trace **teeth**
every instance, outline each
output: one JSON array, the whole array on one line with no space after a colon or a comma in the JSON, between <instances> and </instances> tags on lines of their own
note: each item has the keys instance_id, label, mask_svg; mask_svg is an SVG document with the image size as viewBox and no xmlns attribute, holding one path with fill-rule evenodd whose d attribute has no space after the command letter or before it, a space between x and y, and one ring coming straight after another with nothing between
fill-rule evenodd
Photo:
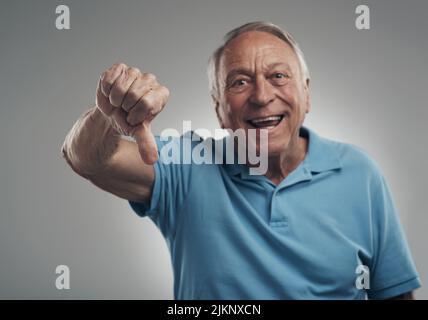
<instances>
[{"instance_id":1,"label":"teeth","mask_svg":"<svg viewBox=\"0 0 428 320\"><path fill-rule=\"evenodd\" d=\"M269 121L277 121L281 120L282 116L272 116L264 118L259 118L251 120L252 123L256 123L255 124L264 122Z\"/></svg>"}]
</instances>

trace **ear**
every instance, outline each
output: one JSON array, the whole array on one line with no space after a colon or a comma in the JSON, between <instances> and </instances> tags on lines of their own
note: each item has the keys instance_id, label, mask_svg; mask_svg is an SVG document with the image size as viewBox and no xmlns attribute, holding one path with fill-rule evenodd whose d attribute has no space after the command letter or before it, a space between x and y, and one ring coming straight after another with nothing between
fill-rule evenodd
<instances>
[{"instance_id":1,"label":"ear","mask_svg":"<svg viewBox=\"0 0 428 320\"><path fill-rule=\"evenodd\" d=\"M211 95L213 102L215 106L215 110L217 117L219 123L222 129L226 128L225 127L222 118L221 114L220 105L219 101L212 95Z\"/></svg>"},{"instance_id":2,"label":"ear","mask_svg":"<svg viewBox=\"0 0 428 320\"><path fill-rule=\"evenodd\" d=\"M308 77L305 82L304 87L306 103L306 113L309 113L311 109L311 105L310 92L309 88L310 80Z\"/></svg>"}]
</instances>

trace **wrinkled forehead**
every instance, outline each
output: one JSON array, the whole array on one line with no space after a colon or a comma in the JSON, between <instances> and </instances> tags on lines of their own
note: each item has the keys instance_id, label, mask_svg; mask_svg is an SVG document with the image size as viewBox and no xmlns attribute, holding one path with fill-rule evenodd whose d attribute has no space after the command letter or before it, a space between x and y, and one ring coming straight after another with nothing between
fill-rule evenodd
<instances>
[{"instance_id":1,"label":"wrinkled forehead","mask_svg":"<svg viewBox=\"0 0 428 320\"><path fill-rule=\"evenodd\" d=\"M224 76L233 69L238 68L253 69L256 65L261 67L281 63L289 65L292 68L298 67L298 61L297 56L289 44L274 35L264 32L256 31L252 31L240 35L228 43L225 47L220 60L219 69Z\"/></svg>"}]
</instances>

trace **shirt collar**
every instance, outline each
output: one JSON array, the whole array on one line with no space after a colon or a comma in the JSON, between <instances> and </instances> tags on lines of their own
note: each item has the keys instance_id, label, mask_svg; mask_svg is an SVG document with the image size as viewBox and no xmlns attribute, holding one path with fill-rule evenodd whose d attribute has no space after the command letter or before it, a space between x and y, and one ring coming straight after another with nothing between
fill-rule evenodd
<instances>
[{"instance_id":1,"label":"shirt collar","mask_svg":"<svg viewBox=\"0 0 428 320\"><path fill-rule=\"evenodd\" d=\"M303 126L300 130L300 136L304 136L308 138L309 142L308 151L304 160L305 165L311 172L318 173L331 170L338 169L342 168L342 164L337 150L337 143L333 141L324 138L315 133L314 131Z\"/></svg>"}]
</instances>

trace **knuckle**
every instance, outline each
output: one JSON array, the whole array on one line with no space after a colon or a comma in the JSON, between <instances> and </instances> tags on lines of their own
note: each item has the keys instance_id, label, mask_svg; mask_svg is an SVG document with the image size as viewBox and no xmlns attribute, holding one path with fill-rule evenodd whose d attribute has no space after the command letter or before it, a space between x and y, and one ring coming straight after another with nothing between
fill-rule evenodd
<instances>
[{"instance_id":1,"label":"knuckle","mask_svg":"<svg viewBox=\"0 0 428 320\"><path fill-rule=\"evenodd\" d=\"M114 79L112 77L106 76L102 81L102 86L105 88L111 88L111 87L113 84L114 83Z\"/></svg>"},{"instance_id":2,"label":"knuckle","mask_svg":"<svg viewBox=\"0 0 428 320\"><path fill-rule=\"evenodd\" d=\"M128 73L133 75L137 75L141 73L141 72L138 68L134 67L130 67L128 70Z\"/></svg>"},{"instance_id":3,"label":"knuckle","mask_svg":"<svg viewBox=\"0 0 428 320\"><path fill-rule=\"evenodd\" d=\"M170 92L168 88L164 86L160 86L162 87L160 88L162 93L166 99L168 99L170 95Z\"/></svg>"},{"instance_id":4,"label":"knuckle","mask_svg":"<svg viewBox=\"0 0 428 320\"><path fill-rule=\"evenodd\" d=\"M144 73L143 75L147 80L152 81L156 81L156 76L154 74L150 73Z\"/></svg>"},{"instance_id":5,"label":"knuckle","mask_svg":"<svg viewBox=\"0 0 428 320\"><path fill-rule=\"evenodd\" d=\"M118 70L120 70L127 67L125 64L121 63L116 63L111 66L111 67L107 69L101 74L101 78L102 80L111 78L115 78L114 77Z\"/></svg>"},{"instance_id":6,"label":"knuckle","mask_svg":"<svg viewBox=\"0 0 428 320\"><path fill-rule=\"evenodd\" d=\"M155 117L159 112L160 111L154 108L152 108L148 110L147 115L151 118Z\"/></svg>"},{"instance_id":7,"label":"knuckle","mask_svg":"<svg viewBox=\"0 0 428 320\"><path fill-rule=\"evenodd\" d=\"M106 73L102 76L101 81L103 85L107 85L109 86L113 85L113 84L115 80L114 74L110 72L104 72Z\"/></svg>"},{"instance_id":8,"label":"knuckle","mask_svg":"<svg viewBox=\"0 0 428 320\"><path fill-rule=\"evenodd\" d=\"M120 69L127 68L127 65L125 63L121 62L116 62L118 63L113 64L112 69Z\"/></svg>"}]
</instances>

